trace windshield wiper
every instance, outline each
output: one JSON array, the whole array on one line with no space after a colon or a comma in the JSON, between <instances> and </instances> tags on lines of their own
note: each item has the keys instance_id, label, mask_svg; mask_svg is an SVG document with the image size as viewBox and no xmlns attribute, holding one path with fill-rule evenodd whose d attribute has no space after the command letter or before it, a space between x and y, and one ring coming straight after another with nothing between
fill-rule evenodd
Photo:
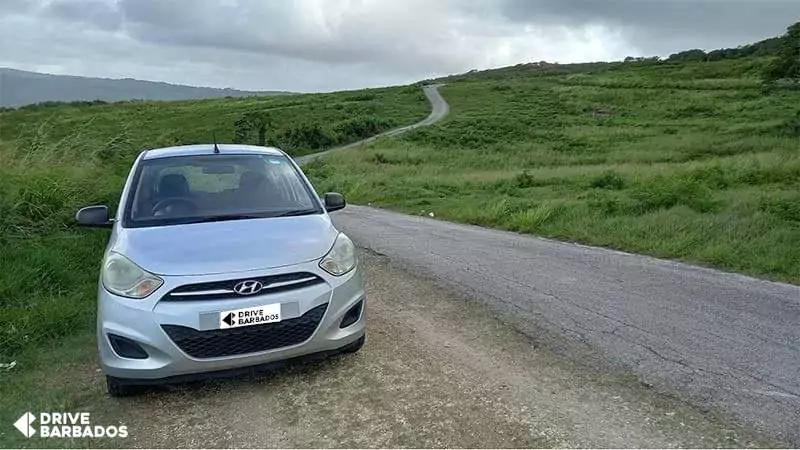
<instances>
[{"instance_id":1,"label":"windshield wiper","mask_svg":"<svg viewBox=\"0 0 800 450\"><path fill-rule=\"evenodd\" d=\"M210 216L186 219L179 222L182 224L190 224L222 221L235 220L260 219L275 217L284 217L305 215L314 214L320 212L316 209L302 209L298 210L292 210L283 212L273 213L245 214L233 214Z\"/></svg>"},{"instance_id":2,"label":"windshield wiper","mask_svg":"<svg viewBox=\"0 0 800 450\"><path fill-rule=\"evenodd\" d=\"M273 217L282 217L295 216L315 214L319 212L317 209L313 208L307 209L293 210L280 213L270 216Z\"/></svg>"},{"instance_id":3,"label":"windshield wiper","mask_svg":"<svg viewBox=\"0 0 800 450\"><path fill-rule=\"evenodd\" d=\"M181 220L180 222L183 224L188 224L210 222L233 220L259 219L261 218L272 217L269 215L262 215L264 214L256 215L230 214L228 215L223 215L202 217L193 219Z\"/></svg>"}]
</instances>

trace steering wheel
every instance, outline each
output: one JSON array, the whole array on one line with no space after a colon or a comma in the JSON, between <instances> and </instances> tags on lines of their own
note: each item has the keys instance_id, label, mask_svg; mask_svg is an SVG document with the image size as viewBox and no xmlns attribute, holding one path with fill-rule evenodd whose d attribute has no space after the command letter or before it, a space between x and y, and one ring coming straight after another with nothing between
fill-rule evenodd
<instances>
[{"instance_id":1,"label":"steering wheel","mask_svg":"<svg viewBox=\"0 0 800 450\"><path fill-rule=\"evenodd\" d=\"M187 197L168 197L170 198L165 198L159 201L153 206L151 212L155 215L159 215L158 212L167 212L166 209L175 209L169 207L178 207L181 205L190 211L196 211L198 207L195 201Z\"/></svg>"}]
</instances>

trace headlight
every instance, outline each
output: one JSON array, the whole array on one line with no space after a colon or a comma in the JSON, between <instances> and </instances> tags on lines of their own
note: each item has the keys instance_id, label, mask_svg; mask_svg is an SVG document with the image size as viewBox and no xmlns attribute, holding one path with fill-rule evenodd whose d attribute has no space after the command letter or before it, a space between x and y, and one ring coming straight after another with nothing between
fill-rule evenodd
<instances>
[{"instance_id":1,"label":"headlight","mask_svg":"<svg viewBox=\"0 0 800 450\"><path fill-rule=\"evenodd\" d=\"M344 234L340 232L332 248L324 258L320 261L319 266L324 270L334 276L340 276L352 270L356 265L356 256L355 247L351 240Z\"/></svg>"},{"instance_id":2,"label":"headlight","mask_svg":"<svg viewBox=\"0 0 800 450\"><path fill-rule=\"evenodd\" d=\"M164 283L162 279L142 269L127 258L115 252L109 252L103 262L102 275L101 277L103 285L107 290L117 295L131 298L140 299L145 298L161 286Z\"/></svg>"}]
</instances>

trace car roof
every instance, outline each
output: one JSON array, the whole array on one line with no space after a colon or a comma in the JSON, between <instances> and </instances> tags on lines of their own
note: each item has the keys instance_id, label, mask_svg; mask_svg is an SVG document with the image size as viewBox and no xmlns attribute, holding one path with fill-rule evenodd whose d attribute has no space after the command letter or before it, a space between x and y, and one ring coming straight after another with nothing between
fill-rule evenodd
<instances>
[{"instance_id":1,"label":"car roof","mask_svg":"<svg viewBox=\"0 0 800 450\"><path fill-rule=\"evenodd\" d=\"M147 160L170 157L181 156L214 155L214 144L200 144L192 145L178 146L146 150L142 158L143 160ZM218 144L220 154L257 154L279 156L285 155L281 150L273 147L265 147L248 145L232 144Z\"/></svg>"}]
</instances>

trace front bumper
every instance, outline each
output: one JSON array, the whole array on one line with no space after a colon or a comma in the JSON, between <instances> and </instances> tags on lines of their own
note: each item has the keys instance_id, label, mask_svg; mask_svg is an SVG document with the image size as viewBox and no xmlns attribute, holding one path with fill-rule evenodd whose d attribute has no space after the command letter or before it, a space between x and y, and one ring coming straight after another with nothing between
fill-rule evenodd
<instances>
[{"instance_id":1,"label":"front bumper","mask_svg":"<svg viewBox=\"0 0 800 450\"><path fill-rule=\"evenodd\" d=\"M331 352L356 341L364 335L365 320L364 305L358 319L350 325L340 329L341 321L347 312L365 298L363 275L360 265L343 277L334 277L321 270L315 261L294 266L256 272L232 273L204 276L166 277L164 285L145 300L136 300L120 297L106 291L101 284L98 288L98 308L97 333L101 369L108 375L119 378L151 380L254 366L319 353ZM183 351L168 335L162 325L175 325L201 331L218 329L218 320L220 311L275 304L281 304L281 322L300 317L321 305L328 304L319 324L308 339L297 344L259 352L211 358L195 358ZM292 272L311 272L322 278L324 283L289 291L229 299L208 300L161 301L162 296L177 286L241 278L275 275ZM135 342L148 354L145 359L137 359L119 356L111 344L108 335L115 335Z\"/></svg>"}]
</instances>

